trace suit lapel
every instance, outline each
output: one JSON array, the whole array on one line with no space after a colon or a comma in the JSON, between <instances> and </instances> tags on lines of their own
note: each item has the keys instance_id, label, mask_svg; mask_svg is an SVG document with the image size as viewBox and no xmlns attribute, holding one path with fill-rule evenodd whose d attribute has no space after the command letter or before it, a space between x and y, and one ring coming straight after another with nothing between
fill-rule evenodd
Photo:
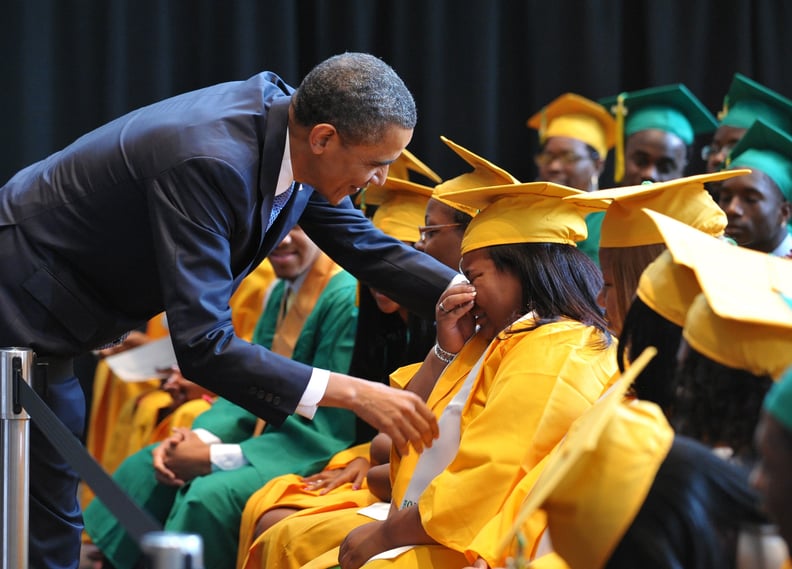
<instances>
[{"instance_id":1,"label":"suit lapel","mask_svg":"<svg viewBox=\"0 0 792 569\"><path fill-rule=\"evenodd\" d=\"M272 102L267 115L266 127L262 152L259 176L259 191L262 198L262 218L265 228L275 191L285 146L285 140L288 123L288 109L290 102L290 97L285 96Z\"/></svg>"},{"instance_id":2,"label":"suit lapel","mask_svg":"<svg viewBox=\"0 0 792 569\"><path fill-rule=\"evenodd\" d=\"M285 142L288 123L288 110L291 98L284 96L273 101L267 113L265 132L260 163L258 189L261 199L260 217L261 231L264 232L267 226L272 206L285 146ZM261 236L261 244L258 257L252 266L261 261L282 240L283 220L284 214L294 201L294 194L289 200L281 214L269 231Z\"/></svg>"}]
</instances>

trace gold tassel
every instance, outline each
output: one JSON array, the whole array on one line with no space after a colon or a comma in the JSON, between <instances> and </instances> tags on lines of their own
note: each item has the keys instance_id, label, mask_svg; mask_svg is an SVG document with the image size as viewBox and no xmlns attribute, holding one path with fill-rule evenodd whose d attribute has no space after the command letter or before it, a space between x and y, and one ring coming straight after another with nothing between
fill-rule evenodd
<instances>
[{"instance_id":1,"label":"gold tassel","mask_svg":"<svg viewBox=\"0 0 792 569\"><path fill-rule=\"evenodd\" d=\"M615 154L614 181L617 183L623 179L624 173L624 121L628 111L624 104L627 94L623 92L617 96L617 102L615 106L611 108L611 112L615 115L616 123L616 143Z\"/></svg>"},{"instance_id":2,"label":"gold tassel","mask_svg":"<svg viewBox=\"0 0 792 569\"><path fill-rule=\"evenodd\" d=\"M725 118L729 111L729 100L728 93L724 98L723 106L721 110L718 112L717 117L718 121L722 121Z\"/></svg>"}]
</instances>

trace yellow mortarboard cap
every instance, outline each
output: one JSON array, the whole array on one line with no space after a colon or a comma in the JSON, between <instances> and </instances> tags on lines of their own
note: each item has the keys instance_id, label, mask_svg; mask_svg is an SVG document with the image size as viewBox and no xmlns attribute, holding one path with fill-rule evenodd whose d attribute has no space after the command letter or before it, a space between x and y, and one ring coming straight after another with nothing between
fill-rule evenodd
<instances>
[{"instance_id":1,"label":"yellow mortarboard cap","mask_svg":"<svg viewBox=\"0 0 792 569\"><path fill-rule=\"evenodd\" d=\"M572 245L586 238L587 231L583 213L571 203L563 202L562 197L584 192L548 182L534 182L452 191L445 195L449 199L481 210L467 228L462 240L461 251L463 255L470 251L489 246L522 243L562 243Z\"/></svg>"},{"instance_id":2,"label":"yellow mortarboard cap","mask_svg":"<svg viewBox=\"0 0 792 569\"><path fill-rule=\"evenodd\" d=\"M448 189L441 184L435 187L432 198L443 203L448 206L464 213L474 218L478 213L479 209L449 200L445 195L450 191L455 191L458 189L464 189L464 180L457 180L456 184L458 188ZM478 186L471 185L470 189ZM464 174L458 178L464 178Z\"/></svg>"},{"instance_id":3,"label":"yellow mortarboard cap","mask_svg":"<svg viewBox=\"0 0 792 569\"><path fill-rule=\"evenodd\" d=\"M510 534L503 542L504 549L528 517L540 508L545 511L554 551L563 558L572 569L594 569L602 567L609 558L636 516L650 489L658 469L667 455L673 441L673 432L658 405L643 401L624 402L624 394L648 361L657 351L649 347L600 400L574 422L565 438L554 450L537 481L526 498Z\"/></svg>"},{"instance_id":4,"label":"yellow mortarboard cap","mask_svg":"<svg viewBox=\"0 0 792 569\"><path fill-rule=\"evenodd\" d=\"M478 212L477 208L458 203L448 199L445 194L459 190L509 184L518 184L519 180L503 169L469 150L441 135L441 140L474 169L436 185L433 197L451 207L473 216Z\"/></svg>"},{"instance_id":5,"label":"yellow mortarboard cap","mask_svg":"<svg viewBox=\"0 0 792 569\"><path fill-rule=\"evenodd\" d=\"M410 180L409 172L417 173L436 183L440 183L442 180L438 174L436 173L409 151L405 148L401 155L390 165L388 176L394 178L406 180Z\"/></svg>"},{"instance_id":6,"label":"yellow mortarboard cap","mask_svg":"<svg viewBox=\"0 0 792 569\"><path fill-rule=\"evenodd\" d=\"M675 262L691 268L696 274L697 280L713 311L722 318L763 325L778 327L792 326L792 261L734 245L722 240L714 238L672 218L646 209L647 213L663 236L667 247Z\"/></svg>"},{"instance_id":7,"label":"yellow mortarboard cap","mask_svg":"<svg viewBox=\"0 0 792 569\"><path fill-rule=\"evenodd\" d=\"M731 318L717 315L708 301L706 291L694 300L688 312L686 322L683 328L683 336L691 348L710 359L728 367L747 371L756 376L769 376L776 381L792 363L792 318L784 323L772 325ZM750 296L754 291L748 289L743 291L742 296L734 299L733 304L741 302L746 296Z\"/></svg>"},{"instance_id":8,"label":"yellow mortarboard cap","mask_svg":"<svg viewBox=\"0 0 792 569\"><path fill-rule=\"evenodd\" d=\"M366 202L379 205L372 219L373 224L386 234L402 241L414 243L420 239L418 228L424 221L426 205L433 192L432 188L404 180L388 177L382 186L375 186L371 185L366 188Z\"/></svg>"},{"instance_id":9,"label":"yellow mortarboard cap","mask_svg":"<svg viewBox=\"0 0 792 569\"><path fill-rule=\"evenodd\" d=\"M786 132L792 131L792 101L767 87L739 73L735 73L729 89L724 99L723 107L718 116L721 125L749 129L757 118Z\"/></svg>"},{"instance_id":10,"label":"yellow mortarboard cap","mask_svg":"<svg viewBox=\"0 0 792 569\"><path fill-rule=\"evenodd\" d=\"M596 150L602 159L606 157L609 149L613 147L615 139L615 120L604 106L579 95L571 93L565 93L549 103L527 121L527 126L537 130L539 134L539 139L542 144L547 138L557 136L566 137L582 141Z\"/></svg>"},{"instance_id":11,"label":"yellow mortarboard cap","mask_svg":"<svg viewBox=\"0 0 792 569\"><path fill-rule=\"evenodd\" d=\"M475 183L475 187L480 187L519 183L519 180L506 171L458 144L441 135L441 140L459 156L473 167L473 171L462 175L465 176L464 188L469 188L471 183ZM452 187L456 189L455 182L460 176L441 183L447 191Z\"/></svg>"},{"instance_id":12,"label":"yellow mortarboard cap","mask_svg":"<svg viewBox=\"0 0 792 569\"><path fill-rule=\"evenodd\" d=\"M673 84L630 92L625 92L613 97L604 98L599 102L614 114L617 126L614 179L618 182L622 179L624 164L624 139L639 131L650 129L662 130L676 135L687 145L692 145L696 135L714 131L717 127L716 119L703 104L684 84Z\"/></svg>"},{"instance_id":13,"label":"yellow mortarboard cap","mask_svg":"<svg viewBox=\"0 0 792 569\"><path fill-rule=\"evenodd\" d=\"M666 250L644 270L640 278L636 293L638 298L659 315L680 327L684 326L687 312L695 297L702 291L694 272L691 268L675 262L670 252Z\"/></svg>"},{"instance_id":14,"label":"yellow mortarboard cap","mask_svg":"<svg viewBox=\"0 0 792 569\"><path fill-rule=\"evenodd\" d=\"M643 207L660 212L715 236L723 234L727 224L726 215L706 190L705 183L747 174L750 170L732 170L686 177L668 181L602 190L566 198L580 207L600 208L608 204L601 228L600 247L630 247L662 243L663 237L642 211Z\"/></svg>"}]
</instances>

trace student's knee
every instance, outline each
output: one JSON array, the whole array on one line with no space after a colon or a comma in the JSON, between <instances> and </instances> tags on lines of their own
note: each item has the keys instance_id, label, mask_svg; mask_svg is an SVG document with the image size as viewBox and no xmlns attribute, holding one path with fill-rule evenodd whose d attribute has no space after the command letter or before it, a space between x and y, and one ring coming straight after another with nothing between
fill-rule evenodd
<instances>
[{"instance_id":1,"label":"student's knee","mask_svg":"<svg viewBox=\"0 0 792 569\"><path fill-rule=\"evenodd\" d=\"M290 515L299 510L292 508L275 508L264 513L257 521L254 532L254 539L258 537L278 522Z\"/></svg>"}]
</instances>

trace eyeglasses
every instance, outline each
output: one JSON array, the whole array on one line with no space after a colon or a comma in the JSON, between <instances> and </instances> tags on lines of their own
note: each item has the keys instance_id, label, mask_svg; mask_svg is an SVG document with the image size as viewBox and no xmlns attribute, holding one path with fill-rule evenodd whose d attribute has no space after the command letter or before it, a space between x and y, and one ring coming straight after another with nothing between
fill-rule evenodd
<instances>
[{"instance_id":1,"label":"eyeglasses","mask_svg":"<svg viewBox=\"0 0 792 569\"><path fill-rule=\"evenodd\" d=\"M716 155L721 154L725 157L729 154L734 147L736 143L734 144L729 144L721 146L716 144L707 145L701 148L701 158L705 161L709 160L712 156Z\"/></svg>"},{"instance_id":2,"label":"eyeglasses","mask_svg":"<svg viewBox=\"0 0 792 569\"><path fill-rule=\"evenodd\" d=\"M556 154L548 152L541 152L534 157L534 161L538 167L545 167L558 159L564 166L571 166L582 160L586 159L588 157L579 155L571 151Z\"/></svg>"},{"instance_id":3,"label":"eyeglasses","mask_svg":"<svg viewBox=\"0 0 792 569\"><path fill-rule=\"evenodd\" d=\"M461 223L451 223L447 224L440 224L423 226L419 226L418 228L420 235L420 240L425 241L432 237L436 233L444 229L458 227L462 225Z\"/></svg>"}]
</instances>

